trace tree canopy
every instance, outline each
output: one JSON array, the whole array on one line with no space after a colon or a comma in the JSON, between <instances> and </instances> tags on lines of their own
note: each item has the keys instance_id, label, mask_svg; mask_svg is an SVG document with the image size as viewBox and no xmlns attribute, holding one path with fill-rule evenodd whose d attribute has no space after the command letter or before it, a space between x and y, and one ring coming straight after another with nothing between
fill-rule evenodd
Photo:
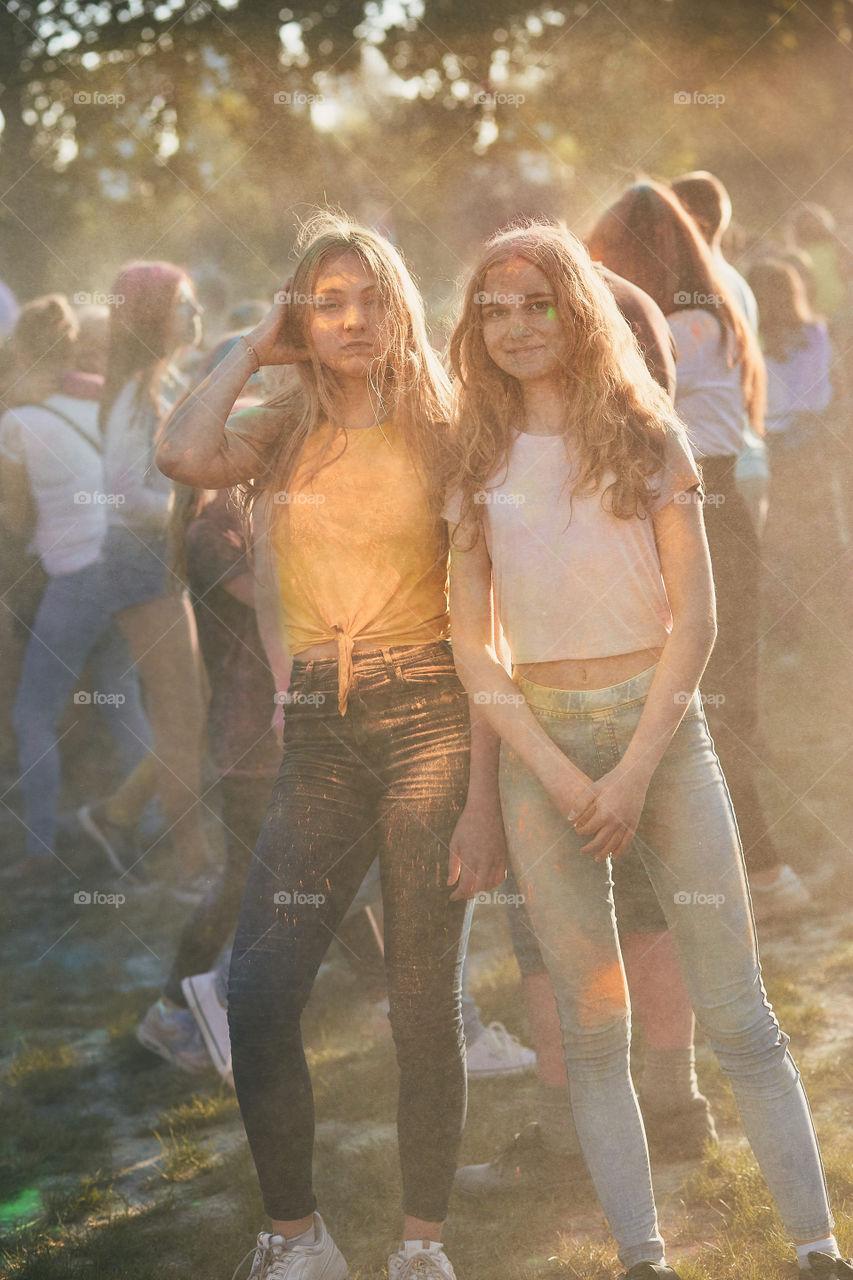
<instances>
[{"instance_id":1,"label":"tree canopy","mask_svg":"<svg viewBox=\"0 0 853 1280\"><path fill-rule=\"evenodd\" d=\"M281 6L268 0L119 0L10 0L0 15L0 228L0 273L19 292L105 288L116 264L129 256L171 257L199 268L215 263L252 291L268 293L283 269L298 212L321 200L335 202L387 227L438 281L455 275L472 241L518 211L562 212L574 224L588 219L640 171L668 176L694 166L717 170L733 190L737 214L767 233L802 200L822 200L841 211L852 173L850 94L853 52L852 0L754 0L585 0L560 6L519 4L514 0L393 0Z\"/></svg>"}]
</instances>

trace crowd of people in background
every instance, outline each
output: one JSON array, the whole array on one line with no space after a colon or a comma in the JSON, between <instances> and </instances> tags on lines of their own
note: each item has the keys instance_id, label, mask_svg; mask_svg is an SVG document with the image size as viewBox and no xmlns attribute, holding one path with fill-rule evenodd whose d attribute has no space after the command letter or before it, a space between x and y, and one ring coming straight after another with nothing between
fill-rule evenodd
<instances>
[{"instance_id":1,"label":"crowd of people in background","mask_svg":"<svg viewBox=\"0 0 853 1280\"><path fill-rule=\"evenodd\" d=\"M471 273L447 357L430 341L419 293L395 249L380 235L322 214L282 295L226 307L224 281L200 282L171 262L130 261L110 285L111 306L74 308L63 294L0 301L0 552L6 667L0 709L18 756L5 755L5 869L11 894L98 865L141 892L154 874L188 909L160 995L138 1026L139 1042L184 1072L216 1071L235 1086L272 1229L259 1235L250 1280L342 1280L347 1268L318 1212L311 1181L314 1106L298 1022L331 937L356 940L366 994L390 1019L400 1068L399 1140L406 1216L403 1245L389 1260L389 1280L454 1276L440 1239L452 1187L471 1204L509 1193L521 1201L588 1168L630 1280L672 1277L657 1225L647 1159L696 1158L718 1135L694 1068L697 1015L735 1090L746 1130L807 1275L853 1276L837 1253L806 1096L762 990L751 924L808 910L810 875L787 864L774 836L780 817L761 798L761 680L768 662L795 679L810 646L815 585L849 554L852 268L827 209L802 205L778 240L740 244L724 184L706 171L632 185L599 217L582 244L554 222L532 220L492 238ZM501 885L533 1044L482 1020L465 977L473 899ZM486 1163L456 1169L468 1078L536 1070L536 1115ZM726 915L672 913L673 888L713 887L726 880ZM65 742L98 741L101 792L84 795ZM628 1067L630 1009L646 1049L635 1095ZM720 1017L715 982L751 992ZM199 295L223 318L212 328Z\"/></svg>"}]
</instances>

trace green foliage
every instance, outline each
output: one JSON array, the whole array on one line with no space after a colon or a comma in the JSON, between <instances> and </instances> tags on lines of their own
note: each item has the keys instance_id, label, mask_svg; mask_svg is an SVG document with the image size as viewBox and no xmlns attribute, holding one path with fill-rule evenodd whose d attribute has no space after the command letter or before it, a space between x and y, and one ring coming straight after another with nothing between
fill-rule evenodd
<instances>
[{"instance_id":1,"label":"green foliage","mask_svg":"<svg viewBox=\"0 0 853 1280\"><path fill-rule=\"evenodd\" d=\"M426 0L422 17L407 3L405 23L389 27L381 6L346 0L328 6L292 6L283 44L279 2L203 0L161 7L153 0L90 5L28 1L0 9L0 78L5 126L0 138L1 226L6 251L0 271L25 297L51 287L73 292L108 291L113 271L129 256L171 257L201 271L223 270L247 294L268 295L282 279L299 212L326 199L391 228L440 302L477 239L520 210L562 214L581 228L642 169L667 177L696 166L718 170L736 195L736 216L769 234L804 192L840 208L850 179L851 116L843 107L850 83L849 6L826 0L783 6L766 1L733 7L727 0L619 0L554 7L503 0L462 5ZM696 95L723 95L718 107L691 101Z\"/></svg>"}]
</instances>

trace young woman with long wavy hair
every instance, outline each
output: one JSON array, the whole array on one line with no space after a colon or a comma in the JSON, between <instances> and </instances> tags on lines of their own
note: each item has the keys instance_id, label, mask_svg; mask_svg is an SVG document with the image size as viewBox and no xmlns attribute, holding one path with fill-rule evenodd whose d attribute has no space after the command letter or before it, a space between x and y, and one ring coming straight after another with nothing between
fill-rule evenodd
<instances>
[{"instance_id":1,"label":"young woman with long wavy hair","mask_svg":"<svg viewBox=\"0 0 853 1280\"><path fill-rule=\"evenodd\" d=\"M612 893L610 862L634 846L646 868L677 944L695 1012L732 1086L748 1136L807 1275L853 1276L853 1266L838 1259L819 1151L803 1087L763 988L741 847L724 778L710 739L697 687L714 640L714 597L697 473L682 424L647 370L635 340L581 243L562 227L536 223L491 239L469 281L451 349L458 385L457 421L460 461L445 512L452 526L451 606L456 668L501 738L500 791L511 862L550 972L561 1019L573 1114L586 1161L630 1280L673 1277L658 1228L643 1125L629 1073L630 1017ZM492 595L515 668L511 678L492 654Z\"/></svg>"},{"instance_id":2,"label":"young woman with long wavy hair","mask_svg":"<svg viewBox=\"0 0 853 1280\"><path fill-rule=\"evenodd\" d=\"M496 794L496 752L472 754L469 790L469 709L448 645L447 573L448 539L440 508L448 460L448 382L427 340L421 298L398 252L379 235L324 213L307 226L293 279L265 320L231 350L167 425L156 462L173 479L207 488L245 485L259 525L254 540L274 567L286 635L277 688L286 690L283 761L250 870L233 952L229 999L234 1081L273 1233L259 1235L251 1280L342 1280L347 1267L319 1216L312 1187L313 1102L299 1022L324 953L377 852L380 859L391 1023L400 1071L398 1127L405 1214L403 1247L388 1261L391 1280L454 1276L440 1243L465 1112L465 1069L460 1005L460 973L471 910L465 899L503 879ZM261 365L295 365L292 384L264 405L227 417L246 380ZM284 685L287 650L293 659L289 685Z\"/></svg>"},{"instance_id":3,"label":"young woman with long wavy hair","mask_svg":"<svg viewBox=\"0 0 853 1280\"><path fill-rule=\"evenodd\" d=\"M648 292L667 317L676 342L676 405L701 468L706 494L705 523L717 598L717 638L702 680L708 718L738 820L751 883L783 889L791 869L785 867L757 790L756 763L761 743L759 716L759 610L754 606L760 592L761 560L758 533L736 479L737 462L744 445L747 426L760 436L764 432L765 369L758 341L696 223L671 189L651 181L634 184L600 217L587 238L591 256ZM790 881L793 909L801 907L805 897L796 878Z\"/></svg>"}]
</instances>

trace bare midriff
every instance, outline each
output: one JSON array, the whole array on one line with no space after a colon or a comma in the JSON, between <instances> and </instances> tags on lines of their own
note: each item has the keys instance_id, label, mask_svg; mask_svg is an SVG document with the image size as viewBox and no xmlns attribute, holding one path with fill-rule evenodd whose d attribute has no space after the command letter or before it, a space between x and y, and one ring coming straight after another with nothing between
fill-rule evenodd
<instances>
[{"instance_id":1,"label":"bare midriff","mask_svg":"<svg viewBox=\"0 0 853 1280\"><path fill-rule=\"evenodd\" d=\"M604 657L584 659L569 659L549 662L517 664L514 671L535 683L548 687L570 690L589 690L606 688L630 679L651 667L658 661L662 651L661 647Z\"/></svg>"}]
</instances>

